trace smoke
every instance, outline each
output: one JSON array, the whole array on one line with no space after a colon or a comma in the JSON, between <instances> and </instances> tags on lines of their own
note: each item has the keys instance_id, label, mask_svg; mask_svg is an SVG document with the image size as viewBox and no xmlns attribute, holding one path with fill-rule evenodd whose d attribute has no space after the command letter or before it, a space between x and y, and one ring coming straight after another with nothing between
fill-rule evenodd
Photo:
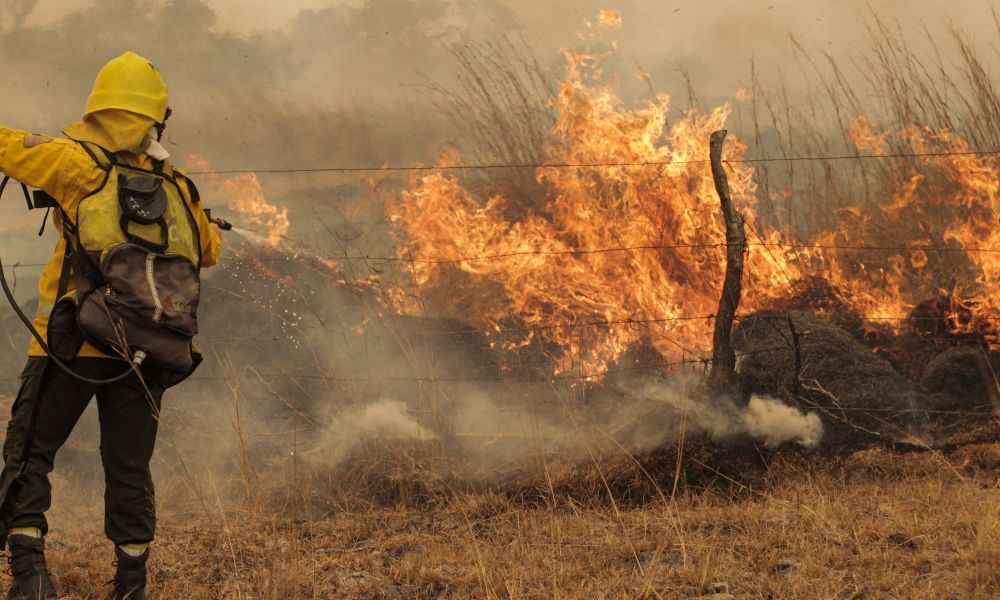
<instances>
[{"instance_id":1,"label":"smoke","mask_svg":"<svg viewBox=\"0 0 1000 600\"><path fill-rule=\"evenodd\" d=\"M804 413L775 399L757 396L752 396L742 418L748 434L763 440L767 446L774 447L792 441L806 448L812 448L818 445L822 437L823 427L819 416L814 413Z\"/></svg>"},{"instance_id":2,"label":"smoke","mask_svg":"<svg viewBox=\"0 0 1000 600\"><path fill-rule=\"evenodd\" d=\"M226 166L268 166L271 161L343 164L432 160L439 144L455 142L455 131L427 98L428 79L445 84L456 81L456 65L445 47L466 40L490 40L506 35L522 36L544 68L560 68L562 47L577 44L582 22L611 7L622 16L622 26L612 35L622 43L623 53L606 67L620 76L627 97L649 94L645 83L637 80L638 66L649 72L655 88L677 94L686 88L677 66L692 73L702 101L713 104L728 99L746 82L749 58L786 69L790 34L809 46L842 55L863 46L865 31L857 22L867 3L851 0L849 10L823 2L776 0L765 6L735 4L714 12L683 1L657 4L635 0L537 3L524 0L365 0L350 2L259 3L251 9L243 0L119 0L66 2L9 0L0 5L0 48L4 55L4 82L0 84L0 98L5 108L3 125L52 133L79 116L94 76L105 61L129 48L152 59L168 79L175 109L168 146L180 154L201 153ZM886 19L902 18L904 28L956 19L955 25L977 34L989 34L988 4L971 0L948 5L922 0L913 2L883 2L874 12Z\"/></svg>"},{"instance_id":3,"label":"smoke","mask_svg":"<svg viewBox=\"0 0 1000 600\"><path fill-rule=\"evenodd\" d=\"M520 476L534 457L558 454L612 457L623 452L647 452L678 441L681 436L706 438L723 445L737 443L746 436L773 448L789 443L812 449L820 444L824 429L817 414L803 412L774 398L752 396L746 406L737 406L732 400L709 393L702 381L691 376L634 379L595 389L596 396L582 408L567 401L574 390L536 387L514 383L491 389L468 384L444 385L440 390L445 401L433 411L419 408L420 398L411 395L408 400L382 400L328 414L323 430L305 458L329 466L344 466L349 459L364 458L364 450L399 442L434 443L433 451L440 458L447 458L470 480L488 479L494 481Z\"/></svg>"},{"instance_id":4,"label":"smoke","mask_svg":"<svg viewBox=\"0 0 1000 600\"><path fill-rule=\"evenodd\" d=\"M610 415L606 417L622 442L638 450L649 450L675 440L682 434L703 434L716 441L725 443L745 434L770 447L776 447L786 443L794 443L806 448L814 448L821 442L823 431L822 423L817 414L803 412L776 399L757 395L752 396L746 406L738 406L729 398L709 393L699 379L681 377L672 379L651 379L619 383L616 387L624 397L617 407L609 405Z\"/></svg>"},{"instance_id":5,"label":"smoke","mask_svg":"<svg viewBox=\"0 0 1000 600\"><path fill-rule=\"evenodd\" d=\"M310 450L306 451L304 455L320 461L324 464L336 467L341 465L365 444L375 442L430 441L437 439L437 435L420 425L403 402L388 400L381 400L363 406L346 410L331 416L324 434L315 439Z\"/></svg>"},{"instance_id":6,"label":"smoke","mask_svg":"<svg viewBox=\"0 0 1000 600\"><path fill-rule=\"evenodd\" d=\"M441 148L461 143L455 127L428 99L427 77L445 86L456 81L456 65L446 46L462 40L522 36L544 69L558 70L562 46L576 44L581 22L604 9L618 9L623 23L614 33L623 49L606 67L621 78L624 97L648 98L649 88L634 75L645 69L656 91L682 92L677 66L690 70L705 104L728 98L747 80L749 59L796 72L786 59L790 33L834 54L857 50L865 35L856 15L865 3L792 2L746 3L708 11L703 3L587 0L568 2L509 0L361 0L353 2L263 3L252 14L243 0L122 0L51 2L4 2L0 34L5 76L0 86L4 125L50 134L79 117L97 69L107 60L130 48L154 60L168 81L175 111L165 143L181 164L192 153L203 154L218 168L282 168L430 163ZM233 430L240 429L253 459L267 465L285 455L293 443L280 424L310 425L309 459L337 465L372 442L443 441L473 469L489 468L538 453L577 449L610 438L633 450L648 450L688 434L702 434L722 443L746 434L773 446L788 442L813 447L823 436L819 418L769 398L753 397L745 408L701 392L694 379L611 381L583 404L575 401L581 386L519 383L460 384L447 379L496 377L495 355L478 342L439 333L466 327L460 323L428 319L419 324L383 316L368 296L333 286L331 273L315 265L294 265L289 257L254 250L225 268L208 273L202 322L207 360L195 379L167 395L163 428L181 433L179 452L205 465L231 468L239 458ZM385 241L361 236L380 226L381 205L366 190L393 182L370 182L357 176L262 177L267 199L289 209L294 239L316 239L321 251L357 249L374 256ZM953 19L976 34L993 25L978 0L950 3L900 0L878 3L879 16L938 24ZM0 251L24 262L43 262L55 238L34 238L40 215L15 213L8 197ZM93 450L99 432L93 412L74 437ZM363 280L388 268L373 262L346 273L345 280ZM206 185L205 203L216 207L217 192ZM11 348L27 337L12 326ZM19 366L12 361L6 373L13 379ZM277 277L264 277L259 269L275 269Z\"/></svg>"},{"instance_id":7,"label":"smoke","mask_svg":"<svg viewBox=\"0 0 1000 600\"><path fill-rule=\"evenodd\" d=\"M326 166L362 166L433 161L442 144L456 137L454 129L426 96L427 77L445 83L454 81L454 63L446 47L463 37L488 38L519 27L510 11L496 0L367 0L349 3L331 2L293 3L255 13L274 17L269 21L252 20L259 26L250 31L233 16L249 12L245 2L198 0L116 0L62 3L7 0L0 4L0 52L4 57L0 102L5 107L0 126L57 135L65 125L80 118L96 73L106 61L130 49L154 61L168 83L173 111L164 142L178 164L186 165L191 154L204 155L215 168L292 168ZM9 201L0 228L5 235L0 247L10 261L39 262L52 250L52 237L35 238L41 215L13 210ZM302 197L315 190L349 185L354 194L368 183L360 176L335 178L312 175L307 177L273 176L265 181L268 197L276 197L300 222L314 207ZM213 190L206 186L205 203L218 208ZM315 232L299 230L295 234L308 237Z\"/></svg>"},{"instance_id":8,"label":"smoke","mask_svg":"<svg viewBox=\"0 0 1000 600\"><path fill-rule=\"evenodd\" d=\"M7 85L0 85L0 98L6 107L3 125L56 134L65 124L79 118L93 79L104 62L126 50L134 50L157 64L170 88L174 116L168 128L168 148L182 159L189 153L200 153L221 166L294 166L300 161L346 164L420 159L428 156L428 140L448 137L447 122L436 115L417 86L427 83L423 76L446 79L451 66L445 46L464 35L488 37L515 27L510 13L496 1L457 2L445 0L370 0L351 6L330 3L326 8L302 9L256 32L235 31L222 15L246 10L245 3L192 0L108 0L77 9L46 6L46 19L25 18L23 8L6 20L0 39ZM113 35L105 35L108 23L114 23ZM279 159L284 165L267 164Z\"/></svg>"},{"instance_id":9,"label":"smoke","mask_svg":"<svg viewBox=\"0 0 1000 600\"><path fill-rule=\"evenodd\" d=\"M462 391L447 427L451 434L467 440L466 451L478 446L480 440L489 440L492 447L491 461L501 461L516 457L524 452L552 451L564 444L571 435L567 428L566 419L555 419L547 418L544 411L516 405L503 406L485 390L470 389Z\"/></svg>"}]
</instances>

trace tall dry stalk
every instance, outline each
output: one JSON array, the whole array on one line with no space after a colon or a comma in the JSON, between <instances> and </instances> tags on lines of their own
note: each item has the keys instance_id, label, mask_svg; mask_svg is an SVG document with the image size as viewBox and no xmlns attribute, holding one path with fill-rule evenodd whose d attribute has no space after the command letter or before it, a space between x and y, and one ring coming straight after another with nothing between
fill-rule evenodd
<instances>
[{"instance_id":1,"label":"tall dry stalk","mask_svg":"<svg viewBox=\"0 0 1000 600\"><path fill-rule=\"evenodd\" d=\"M532 165L544 162L549 133L555 122L555 114L549 103L555 92L553 75L543 68L523 39L505 37L495 40L465 40L448 48L457 66L456 81L452 84L433 82L428 85L436 107L453 123L458 134L457 145L468 163L499 165ZM484 199L501 191L510 201L509 210L518 214L540 202L543 196L535 177L535 168L488 169L471 173L473 187Z\"/></svg>"},{"instance_id":2,"label":"tall dry stalk","mask_svg":"<svg viewBox=\"0 0 1000 600\"><path fill-rule=\"evenodd\" d=\"M953 132L975 150L1000 150L1000 94L991 78L991 56L1000 51L1000 17L993 13L998 38L988 45L953 27L944 37L925 28L919 37L908 36L899 24L885 20L872 11L867 20L868 44L848 60L812 50L793 37L797 71L782 73L778 84L770 88L761 85L756 68L752 67L749 103L739 106L738 118L752 122L752 135L741 132L751 143L755 159L862 155L849 137L857 115L865 115L878 130L897 131L913 126ZM914 161L904 158L889 160L763 162L756 165L761 194L760 203L763 222L804 240L819 231L832 229L839 218L838 209L848 206L870 206L884 203L895 187L894 168L903 165L920 167ZM789 97L787 81L791 77L805 81L814 92L797 102ZM887 154L906 154L912 151L904 140L888 135L885 150Z\"/></svg>"}]
</instances>

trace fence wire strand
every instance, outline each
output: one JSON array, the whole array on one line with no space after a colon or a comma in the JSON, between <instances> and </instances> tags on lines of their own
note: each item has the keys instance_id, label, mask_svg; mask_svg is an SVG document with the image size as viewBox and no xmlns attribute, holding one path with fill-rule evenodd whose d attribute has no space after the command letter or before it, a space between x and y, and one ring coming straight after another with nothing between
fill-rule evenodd
<instances>
[{"instance_id":1,"label":"fence wire strand","mask_svg":"<svg viewBox=\"0 0 1000 600\"><path fill-rule=\"evenodd\" d=\"M710 159L688 159L680 160L612 162L578 163L555 162L549 163L492 163L459 165L367 166L345 167L341 166L274 169L254 169L248 168L187 171L189 175L285 174L308 173L408 172L491 170L551 168L556 169L591 169L659 167L675 165L708 164ZM970 150L964 151L871 154L846 154L842 155L748 158L724 160L723 163L738 164L743 163L754 164L778 162L816 162L820 161L877 160L948 157L955 156L993 156L1000 155L1000 150Z\"/></svg>"},{"instance_id":2,"label":"fence wire strand","mask_svg":"<svg viewBox=\"0 0 1000 600\"><path fill-rule=\"evenodd\" d=\"M227 169L190 171L189 175L219 175L348 172L416 172L540 168L555 168L562 169L659 167L688 164L709 164L709 159L587 163L535 163L501 164L328 167L286 169ZM728 244L721 243L656 244L602 248L585 248L554 250L530 250L452 258L426 258L407 256L334 255L321 257L333 261L393 262L447 265L528 256L573 256L593 254L670 250L727 248ZM413 332L421 336L474 334L487 335L536 332L565 329L640 326L715 319L715 314L693 316L670 316L529 326L501 326L440 331ZM922 245L905 245L817 244L767 242L761 240L745 243L745 247L776 248L790 251L815 250L838 250L876 252L937 252L1000 253L1000 248L971 248ZM928 158L959 156L998 156L1000 150L972 150L957 152L935 152L748 158L723 161L730 164L750 163ZM878 322L907 321L913 319L913 315L892 315L888 316L856 317L862 322ZM657 364L649 368L661 368L686 364L704 364L708 359L700 358L685 361ZM10 270L45 267L48 263L17 263L4 267ZM607 374L572 375L570 379L593 379ZM403 378L402 381L442 381L441 378ZM1000 321L1000 317L976 317L980 322ZM281 235L284 240L294 244L306 244ZM214 338L201 338L210 343ZM273 337L262 337L258 339L277 339ZM537 380L552 381L552 377ZM343 382L351 379L336 379Z\"/></svg>"},{"instance_id":3,"label":"fence wire strand","mask_svg":"<svg viewBox=\"0 0 1000 600\"><path fill-rule=\"evenodd\" d=\"M718 243L660 244L597 248L588 248L557 250L526 250L513 252L453 258L422 258L414 257L335 254L318 257L324 260L343 261L361 261L410 263L429 264L457 264L526 256L566 256L596 254L634 252L646 250L668 250L726 248L729 244L722 242ZM969 248L922 245L913 246L812 244L761 242L746 242L745 247L779 248L791 251L806 250L830 250L911 252L920 251L929 252L1000 253L1000 248L987 248L973 247ZM4 266L5 269L12 270L23 268L45 268L47 263L28 263L20 262ZM303 245L306 243L285 237L287 241Z\"/></svg>"}]
</instances>

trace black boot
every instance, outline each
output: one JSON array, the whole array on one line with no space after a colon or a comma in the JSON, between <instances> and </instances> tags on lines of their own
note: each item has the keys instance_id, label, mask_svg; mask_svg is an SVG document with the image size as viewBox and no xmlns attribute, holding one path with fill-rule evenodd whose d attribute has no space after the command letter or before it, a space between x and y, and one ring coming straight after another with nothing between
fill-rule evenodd
<instances>
[{"instance_id":1,"label":"black boot","mask_svg":"<svg viewBox=\"0 0 1000 600\"><path fill-rule=\"evenodd\" d=\"M9 537L10 556L9 561L13 581L7 595L7 600L57 600L58 594L47 567L44 554L44 539L25 535L14 534Z\"/></svg>"},{"instance_id":2,"label":"black boot","mask_svg":"<svg viewBox=\"0 0 1000 600\"><path fill-rule=\"evenodd\" d=\"M146 564L149 554L148 548L138 557L131 556L115 545L116 564L117 570L112 583L113 587L109 600L145 600L146 570Z\"/></svg>"}]
</instances>

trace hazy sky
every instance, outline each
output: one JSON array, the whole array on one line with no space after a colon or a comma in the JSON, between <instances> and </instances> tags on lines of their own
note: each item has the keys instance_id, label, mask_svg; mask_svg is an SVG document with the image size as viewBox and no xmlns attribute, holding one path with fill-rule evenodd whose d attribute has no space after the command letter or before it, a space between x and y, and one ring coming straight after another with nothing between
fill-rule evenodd
<instances>
[{"instance_id":1,"label":"hazy sky","mask_svg":"<svg viewBox=\"0 0 1000 600\"><path fill-rule=\"evenodd\" d=\"M518 28L533 45L549 48L572 43L570 36L580 28L580 23L602 9L620 10L625 15L621 38L638 53L651 56L680 50L685 55L693 50L759 53L780 56L785 38L790 34L841 50L856 46L860 39L863 15L869 10L887 19L899 20L905 28L926 25L933 29L949 22L973 31L994 32L989 0L835 0L498 0L516 19ZM208 0L219 16L216 28L241 33L286 27L302 11L329 8L356 8L365 4L364 0L301 0L278 2L271 0ZM35 24L51 24L67 14L93 6L94 0L40 0L29 22ZM475 4L474 0L448 0L448 4L458 6ZM398 0L395 4L408 4L407 0Z\"/></svg>"},{"instance_id":2,"label":"hazy sky","mask_svg":"<svg viewBox=\"0 0 1000 600\"><path fill-rule=\"evenodd\" d=\"M516 19L518 28L533 45L549 48L572 43L571 38L584 18L591 18L600 9L620 10L625 15L621 38L638 53L652 56L680 50L684 55L694 50L757 53L780 56L787 36L792 33L803 39L843 50L856 46L861 39L863 14L870 10L886 19L899 20L904 27L919 27L925 24L933 29L949 22L973 31L996 32L990 16L990 0L835 0L498 0ZM301 0L278 2L271 0L208 0L220 17L216 28L242 33L286 27L302 11L329 8L356 8L365 4L364 0ZM94 0L40 0L29 22L38 24L55 22L67 14L93 6ZM476 4L470 0L448 0L457 6ZM408 0L399 0L394 4L405 5Z\"/></svg>"},{"instance_id":3,"label":"hazy sky","mask_svg":"<svg viewBox=\"0 0 1000 600\"><path fill-rule=\"evenodd\" d=\"M622 12L623 27L612 35L622 46L616 61L638 64L654 75L653 85L666 86L675 84L669 78L679 64L691 70L702 92L709 97L730 96L747 77L749 60L755 57L764 74L795 69L788 60L792 34L810 49L820 49L842 58L860 50L865 42L865 21L870 12L899 25L919 52L923 27L940 34L952 25L991 41L998 35L990 13L991 0L837 0L519 0L304 0L280 2L269 0L205 0L219 17L210 25L213 32L243 36L253 33L266 37L283 33L291 35L291 45L312 22L321 23L332 13L351 23L351 29L334 30L297 50L300 70L290 80L296 94L322 85L324 102L356 101L413 83L412 71L432 72L442 68L433 52L400 53L392 63L368 60L388 47L415 46L412 37L426 32L430 45L448 39L434 28L433 22L452 27L452 32L475 36L509 32L522 35L541 60L558 60L560 48L582 43L577 36L585 19L591 19L603 8ZM95 7L93 0L41 0L26 23L51 27L70 14ZM172 3L161 0L144 0L141 4L162 6ZM191 4L190 0L174 0L175 5ZM398 72L384 69L390 63ZM336 76L337 86L328 86Z\"/></svg>"},{"instance_id":4,"label":"hazy sky","mask_svg":"<svg viewBox=\"0 0 1000 600\"><path fill-rule=\"evenodd\" d=\"M640 100L651 91L635 77L640 69L650 74L653 90L684 96L678 66L688 71L701 99L711 106L732 99L749 80L751 61L755 61L764 87L781 77L793 91L812 92L792 51L792 35L819 61L826 52L846 64L866 51L866 26L874 15L900 30L916 55L928 52L924 29L946 44L952 26L983 40L983 53L995 58L998 35L989 0L697 0L238 0L39 0L21 27L12 27L7 9L14 0L0 0L0 48L5 54L5 77L0 80L0 123L51 133L78 117L96 71L108 59L129 48L152 59L168 77L176 118L172 128L174 142L230 163L261 162L253 148L278 142L302 157L325 151L329 159L347 163L425 160L437 142L447 143L451 134L427 99L427 82L452 83L460 69L444 48L459 41L520 36L556 82L562 70L562 49L617 42L620 48L607 62L607 71L621 76L620 94L627 100ZM620 10L623 26L597 40L579 35L600 10Z\"/></svg>"}]
</instances>

